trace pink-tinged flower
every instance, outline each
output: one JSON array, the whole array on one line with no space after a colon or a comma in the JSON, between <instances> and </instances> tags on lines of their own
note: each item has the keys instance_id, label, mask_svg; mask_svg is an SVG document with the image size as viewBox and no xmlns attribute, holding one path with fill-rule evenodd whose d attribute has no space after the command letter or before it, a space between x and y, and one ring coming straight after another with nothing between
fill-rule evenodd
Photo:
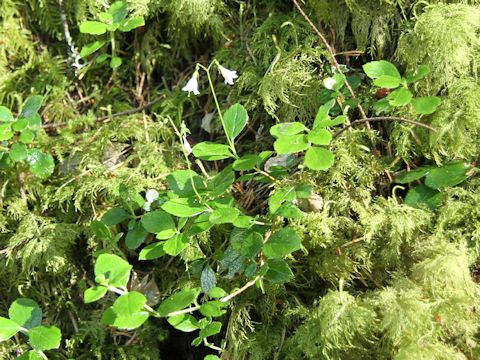
<instances>
[{"instance_id":1,"label":"pink-tinged flower","mask_svg":"<svg viewBox=\"0 0 480 360\"><path fill-rule=\"evenodd\" d=\"M218 64L218 67L221 73L225 80L225 84L233 85L234 83L234 79L238 78L237 72L233 70L230 70Z\"/></svg>"},{"instance_id":2,"label":"pink-tinged flower","mask_svg":"<svg viewBox=\"0 0 480 360\"><path fill-rule=\"evenodd\" d=\"M192 152L192 148L185 135L182 137L183 141L183 146L185 151L187 155L190 155Z\"/></svg>"},{"instance_id":3,"label":"pink-tinged flower","mask_svg":"<svg viewBox=\"0 0 480 360\"><path fill-rule=\"evenodd\" d=\"M189 96L192 91L194 94L195 95L199 95L200 93L198 87L198 71L195 71L194 73L187 83L182 89L182 91L188 92Z\"/></svg>"}]
</instances>

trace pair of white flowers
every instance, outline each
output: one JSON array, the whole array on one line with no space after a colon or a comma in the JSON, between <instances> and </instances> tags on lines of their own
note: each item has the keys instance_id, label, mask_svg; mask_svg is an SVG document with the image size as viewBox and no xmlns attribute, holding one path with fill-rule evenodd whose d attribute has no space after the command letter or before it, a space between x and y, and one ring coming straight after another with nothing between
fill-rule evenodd
<instances>
[{"instance_id":1,"label":"pair of white flowers","mask_svg":"<svg viewBox=\"0 0 480 360\"><path fill-rule=\"evenodd\" d=\"M195 96L200 94L198 87L198 80L199 74L198 70L196 70L185 86L181 89L186 92L190 95L191 91ZM217 65L221 74L225 80L225 84L232 85L234 84L234 79L238 78L237 72L233 70L230 70L224 67L217 63Z\"/></svg>"}]
</instances>

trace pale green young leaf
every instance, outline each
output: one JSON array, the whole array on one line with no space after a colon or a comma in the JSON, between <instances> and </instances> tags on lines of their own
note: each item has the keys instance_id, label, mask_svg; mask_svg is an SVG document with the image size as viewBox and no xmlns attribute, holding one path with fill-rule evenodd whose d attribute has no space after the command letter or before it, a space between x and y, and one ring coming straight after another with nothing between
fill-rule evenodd
<instances>
[{"instance_id":1,"label":"pale green young leaf","mask_svg":"<svg viewBox=\"0 0 480 360\"><path fill-rule=\"evenodd\" d=\"M413 96L411 92L407 89L403 87L400 88L394 91L387 96L387 99L390 105L395 107L402 106L409 104Z\"/></svg>"},{"instance_id":2,"label":"pale green young leaf","mask_svg":"<svg viewBox=\"0 0 480 360\"><path fill-rule=\"evenodd\" d=\"M440 98L436 96L426 96L424 97L414 98L411 102L414 109L417 113L426 115L431 114L435 112L437 108L441 103L442 102Z\"/></svg>"},{"instance_id":3,"label":"pale green young leaf","mask_svg":"<svg viewBox=\"0 0 480 360\"><path fill-rule=\"evenodd\" d=\"M28 331L28 335L30 344L33 348L40 350L45 350L58 349L60 345L61 339L61 333L60 329L55 326L38 326L33 328Z\"/></svg>"},{"instance_id":4,"label":"pale green young leaf","mask_svg":"<svg viewBox=\"0 0 480 360\"><path fill-rule=\"evenodd\" d=\"M95 21L85 21L80 24L80 31L81 33L85 33L93 35L99 35L104 34L107 30L107 25L101 22Z\"/></svg>"},{"instance_id":5,"label":"pale green young leaf","mask_svg":"<svg viewBox=\"0 0 480 360\"><path fill-rule=\"evenodd\" d=\"M401 78L396 77L387 75L383 75L376 78L373 82L373 84L378 87L392 89L397 88L401 83Z\"/></svg>"},{"instance_id":6,"label":"pale green young leaf","mask_svg":"<svg viewBox=\"0 0 480 360\"><path fill-rule=\"evenodd\" d=\"M300 134L299 135L283 136L277 139L274 144L274 149L279 155L300 152L306 150L309 146L308 141L306 135Z\"/></svg>"},{"instance_id":7,"label":"pale green young leaf","mask_svg":"<svg viewBox=\"0 0 480 360\"><path fill-rule=\"evenodd\" d=\"M374 79L378 78L382 76L389 76L394 77L400 79L401 77L399 72L395 65L389 62L384 60L374 61L367 63L363 65L363 69L365 73L369 78Z\"/></svg>"},{"instance_id":8,"label":"pale green young leaf","mask_svg":"<svg viewBox=\"0 0 480 360\"><path fill-rule=\"evenodd\" d=\"M207 208L199 203L195 200L191 198L175 198L165 202L162 206L162 209L168 213L178 217L191 217L199 214L207 210Z\"/></svg>"},{"instance_id":9,"label":"pale green young leaf","mask_svg":"<svg viewBox=\"0 0 480 360\"><path fill-rule=\"evenodd\" d=\"M7 318L1 317L0 318L0 341L4 341L10 338L16 334L20 331L21 327L20 325L13 321Z\"/></svg>"},{"instance_id":10,"label":"pale green young leaf","mask_svg":"<svg viewBox=\"0 0 480 360\"><path fill-rule=\"evenodd\" d=\"M163 249L167 255L176 256L180 254L189 244L189 237L184 234L178 234L165 241L165 242L163 246Z\"/></svg>"},{"instance_id":11,"label":"pale green young leaf","mask_svg":"<svg viewBox=\"0 0 480 360\"><path fill-rule=\"evenodd\" d=\"M319 127L317 127L310 131L307 135L308 140L314 144L319 145L329 145L333 137L331 133L327 130L323 128Z\"/></svg>"},{"instance_id":12,"label":"pale green young leaf","mask_svg":"<svg viewBox=\"0 0 480 360\"><path fill-rule=\"evenodd\" d=\"M135 329L142 325L148 318L149 314L144 307L147 300L144 295L136 291L132 291L118 297L112 306L106 311L102 317L102 322L120 329Z\"/></svg>"},{"instance_id":13,"label":"pale green young leaf","mask_svg":"<svg viewBox=\"0 0 480 360\"><path fill-rule=\"evenodd\" d=\"M130 274L132 267L129 263L120 257L116 255L112 254L101 254L98 258L95 265L94 271L96 276L102 275L108 280L108 284L113 286L120 287L124 287L127 285Z\"/></svg>"},{"instance_id":14,"label":"pale green young leaf","mask_svg":"<svg viewBox=\"0 0 480 360\"><path fill-rule=\"evenodd\" d=\"M17 162L24 161L28 156L28 149L25 144L21 143L14 143L11 147L9 153L10 158L14 161Z\"/></svg>"},{"instance_id":15,"label":"pale green young leaf","mask_svg":"<svg viewBox=\"0 0 480 360\"><path fill-rule=\"evenodd\" d=\"M100 286L95 286L91 288L88 288L84 293L84 303L91 303L97 301L102 298L104 297L108 290L106 286L98 285Z\"/></svg>"},{"instance_id":16,"label":"pale green young leaf","mask_svg":"<svg viewBox=\"0 0 480 360\"><path fill-rule=\"evenodd\" d=\"M4 106L0 106L0 122L13 122L14 120L13 114L11 112L8 108Z\"/></svg>"},{"instance_id":17,"label":"pale green young leaf","mask_svg":"<svg viewBox=\"0 0 480 360\"><path fill-rule=\"evenodd\" d=\"M334 163L334 156L331 151L325 148L315 147L311 147L306 151L304 162L307 167L313 170L321 170L325 171L332 167Z\"/></svg>"},{"instance_id":18,"label":"pale green young leaf","mask_svg":"<svg viewBox=\"0 0 480 360\"><path fill-rule=\"evenodd\" d=\"M168 318L167 321L176 329L183 332L192 332L200 328L198 326L198 322L192 315L186 314L180 314L182 315L173 316Z\"/></svg>"},{"instance_id":19,"label":"pale green young leaf","mask_svg":"<svg viewBox=\"0 0 480 360\"><path fill-rule=\"evenodd\" d=\"M299 122L288 122L286 123L282 123L275 125L270 128L270 134L275 137L279 138L285 136L289 136L298 134L308 130L305 125Z\"/></svg>"},{"instance_id":20,"label":"pale green young leaf","mask_svg":"<svg viewBox=\"0 0 480 360\"><path fill-rule=\"evenodd\" d=\"M0 124L0 141L8 140L13 137L14 134L11 128L11 124L9 123L5 124Z\"/></svg>"},{"instance_id":21,"label":"pale green young leaf","mask_svg":"<svg viewBox=\"0 0 480 360\"><path fill-rule=\"evenodd\" d=\"M113 58L112 56L110 63L110 67L113 69L117 69L120 65L121 67L122 62L123 62L122 58L114 56Z\"/></svg>"}]
</instances>

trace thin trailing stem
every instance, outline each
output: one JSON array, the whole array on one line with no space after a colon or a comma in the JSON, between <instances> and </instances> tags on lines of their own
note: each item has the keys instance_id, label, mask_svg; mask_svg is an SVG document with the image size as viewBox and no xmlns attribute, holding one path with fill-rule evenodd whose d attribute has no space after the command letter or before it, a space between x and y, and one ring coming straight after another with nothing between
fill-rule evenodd
<instances>
[{"instance_id":1,"label":"thin trailing stem","mask_svg":"<svg viewBox=\"0 0 480 360\"><path fill-rule=\"evenodd\" d=\"M416 121L408 119L401 117L370 117L372 118L360 119L362 120L357 120L348 125L334 134L334 138L338 137L341 134L347 129L362 123L382 121L396 121L408 123L417 126L425 128L431 131L435 132L438 131L434 128L426 124Z\"/></svg>"}]
</instances>

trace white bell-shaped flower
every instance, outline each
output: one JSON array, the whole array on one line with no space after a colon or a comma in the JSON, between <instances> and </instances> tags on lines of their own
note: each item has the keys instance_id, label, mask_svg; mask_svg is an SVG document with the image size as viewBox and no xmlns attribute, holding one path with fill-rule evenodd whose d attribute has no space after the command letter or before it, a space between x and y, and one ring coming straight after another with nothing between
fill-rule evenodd
<instances>
[{"instance_id":1,"label":"white bell-shaped flower","mask_svg":"<svg viewBox=\"0 0 480 360\"><path fill-rule=\"evenodd\" d=\"M188 92L189 96L192 91L194 94L195 95L199 95L200 93L198 87L198 71L195 71L194 73L187 83L182 89L182 91Z\"/></svg>"},{"instance_id":2,"label":"white bell-shaped flower","mask_svg":"<svg viewBox=\"0 0 480 360\"><path fill-rule=\"evenodd\" d=\"M218 67L221 73L225 80L225 84L233 85L234 83L234 79L238 78L237 72L233 70L230 70L218 64Z\"/></svg>"}]
</instances>

